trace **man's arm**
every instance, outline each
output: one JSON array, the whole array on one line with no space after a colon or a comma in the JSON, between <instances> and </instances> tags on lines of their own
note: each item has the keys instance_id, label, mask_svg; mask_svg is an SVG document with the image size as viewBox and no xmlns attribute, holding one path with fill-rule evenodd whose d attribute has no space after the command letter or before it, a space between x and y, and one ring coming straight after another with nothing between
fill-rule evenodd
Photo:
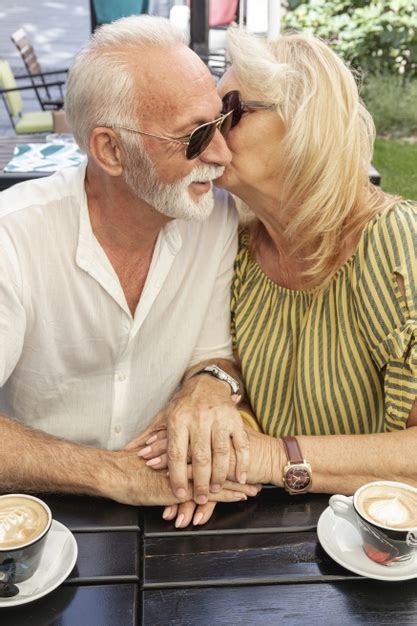
<instances>
[{"instance_id":1,"label":"man's arm","mask_svg":"<svg viewBox=\"0 0 417 626\"><path fill-rule=\"evenodd\" d=\"M111 451L93 448L70 442L27 427L5 416L0 416L0 485L2 491L45 492L68 493L106 497L122 503L134 505L168 505L181 501L173 495L165 472L156 472L146 466L135 452ZM231 502L246 499L246 495L255 495L255 491L246 486L239 491L238 485L227 482L224 490L217 494L211 494L211 500ZM192 498L192 488L188 484L185 499Z\"/></svg>"},{"instance_id":2,"label":"man's arm","mask_svg":"<svg viewBox=\"0 0 417 626\"><path fill-rule=\"evenodd\" d=\"M146 493L144 482L147 472L143 472L143 465L134 455L122 454L84 446L51 436L40 431L32 429L6 416L0 416L0 456L2 460L0 470L0 481L2 489L7 491L20 490L32 492L53 492L82 494L107 497L130 504L139 504L144 503L141 492ZM134 476L135 475L138 486L128 484ZM158 494L154 494L155 500L159 499Z\"/></svg>"}]
</instances>

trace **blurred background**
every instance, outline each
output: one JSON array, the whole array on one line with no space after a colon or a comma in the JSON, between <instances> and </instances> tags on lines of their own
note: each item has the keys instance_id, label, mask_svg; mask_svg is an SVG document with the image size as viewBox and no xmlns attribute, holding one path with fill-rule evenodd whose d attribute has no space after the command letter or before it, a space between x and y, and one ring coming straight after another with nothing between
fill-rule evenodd
<instances>
[{"instance_id":1,"label":"blurred background","mask_svg":"<svg viewBox=\"0 0 417 626\"><path fill-rule=\"evenodd\" d=\"M374 118L378 136L375 147L374 164L381 174L383 189L417 200L417 0L281 0L193 0L190 12L190 1L172 0L35 0L0 0L0 58L8 61L16 75L26 73L21 57L9 36L18 29L24 28L37 55L43 71L69 66L74 55L88 39L93 29L99 24L124 15L142 12L170 17L190 32L190 44L210 66L215 76L219 76L225 68L225 39L228 25L233 22L245 24L248 29L263 36L277 36L282 29L306 30L326 40L358 72L361 94ZM14 135L4 104L0 102L0 137ZM24 109L39 107L32 91L23 92Z\"/></svg>"}]
</instances>

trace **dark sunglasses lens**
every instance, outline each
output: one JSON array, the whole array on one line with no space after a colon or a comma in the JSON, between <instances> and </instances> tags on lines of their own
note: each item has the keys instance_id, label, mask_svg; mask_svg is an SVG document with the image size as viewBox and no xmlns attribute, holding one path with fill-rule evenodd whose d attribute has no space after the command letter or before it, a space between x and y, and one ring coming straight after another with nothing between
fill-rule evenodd
<instances>
[{"instance_id":1,"label":"dark sunglasses lens","mask_svg":"<svg viewBox=\"0 0 417 626\"><path fill-rule=\"evenodd\" d=\"M222 113L225 114L231 111L233 111L230 122L230 126L229 131L231 127L232 128L240 121L242 113L240 94L240 92L236 90L229 92L223 97L222 102L223 102Z\"/></svg>"},{"instance_id":2,"label":"dark sunglasses lens","mask_svg":"<svg viewBox=\"0 0 417 626\"><path fill-rule=\"evenodd\" d=\"M219 129L223 137L226 139L232 126L233 114L231 113L227 115L226 116L221 123Z\"/></svg>"},{"instance_id":3,"label":"dark sunglasses lens","mask_svg":"<svg viewBox=\"0 0 417 626\"><path fill-rule=\"evenodd\" d=\"M214 123L202 126L198 128L191 134L189 142L187 147L186 154L186 159L191 160L197 158L207 147L212 139L215 133L216 127L216 123L212 122Z\"/></svg>"}]
</instances>

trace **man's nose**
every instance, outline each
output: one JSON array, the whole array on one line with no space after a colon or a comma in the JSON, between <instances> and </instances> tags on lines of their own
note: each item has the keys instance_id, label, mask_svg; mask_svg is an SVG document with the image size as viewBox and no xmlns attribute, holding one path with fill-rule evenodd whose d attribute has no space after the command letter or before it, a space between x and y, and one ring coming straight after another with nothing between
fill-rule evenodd
<instances>
[{"instance_id":1,"label":"man's nose","mask_svg":"<svg viewBox=\"0 0 417 626\"><path fill-rule=\"evenodd\" d=\"M232 161L232 155L228 147L225 139L218 128L215 133L212 140L208 146L200 156L200 160L205 163L214 164L222 166L226 166Z\"/></svg>"}]
</instances>

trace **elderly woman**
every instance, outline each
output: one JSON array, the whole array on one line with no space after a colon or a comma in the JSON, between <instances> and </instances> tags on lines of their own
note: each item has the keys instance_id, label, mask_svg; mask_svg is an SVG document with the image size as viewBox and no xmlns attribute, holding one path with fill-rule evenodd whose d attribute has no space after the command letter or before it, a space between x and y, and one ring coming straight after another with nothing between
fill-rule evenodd
<instances>
[{"instance_id":1,"label":"elderly woman","mask_svg":"<svg viewBox=\"0 0 417 626\"><path fill-rule=\"evenodd\" d=\"M229 49L233 64L218 84L225 111L234 108L232 126L227 139L233 160L217 183L235 195L249 208L251 217L241 233L231 297L232 334L251 409L241 413L253 428L248 430L251 452L249 482L271 482L293 493L308 491L352 493L359 485L374 479L392 479L417 484L417 206L376 189L368 180L375 126L360 99L352 73L327 45L310 35L287 34L274 41L264 41L233 28L229 33ZM207 520L213 507L209 504L198 510L200 523ZM193 505L181 505L182 522L189 521ZM178 512L173 506L164 517L171 518Z\"/></svg>"}]
</instances>

